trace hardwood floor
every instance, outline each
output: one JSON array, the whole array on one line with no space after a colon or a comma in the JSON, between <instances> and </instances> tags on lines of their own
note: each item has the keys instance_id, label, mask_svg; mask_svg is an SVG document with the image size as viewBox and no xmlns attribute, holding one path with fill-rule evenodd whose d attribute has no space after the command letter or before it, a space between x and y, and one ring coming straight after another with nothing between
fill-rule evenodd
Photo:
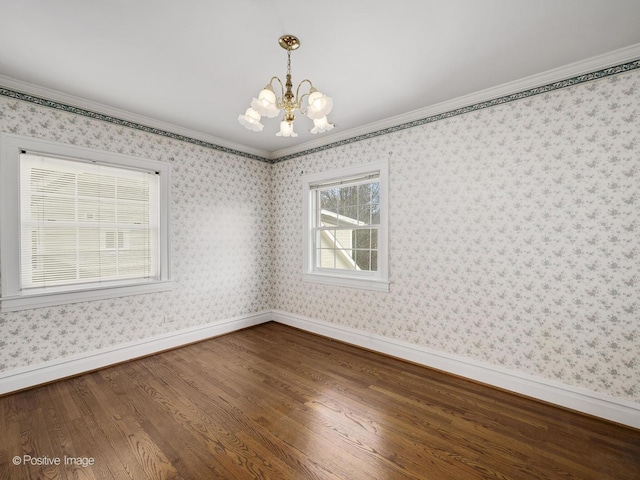
<instances>
[{"instance_id":1,"label":"hardwood floor","mask_svg":"<svg viewBox=\"0 0 640 480\"><path fill-rule=\"evenodd\" d=\"M271 322L179 349L0 398L0 479L224 479L438 479L542 479L619 480L640 478L640 431L580 415Z\"/></svg>"}]
</instances>

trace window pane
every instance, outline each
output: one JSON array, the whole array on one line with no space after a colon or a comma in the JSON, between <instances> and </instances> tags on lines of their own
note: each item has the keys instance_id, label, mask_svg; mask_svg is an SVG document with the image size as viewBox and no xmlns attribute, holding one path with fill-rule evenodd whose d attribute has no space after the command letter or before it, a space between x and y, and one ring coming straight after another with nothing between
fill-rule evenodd
<instances>
[{"instance_id":1,"label":"window pane","mask_svg":"<svg viewBox=\"0 0 640 480\"><path fill-rule=\"evenodd\" d=\"M339 216L338 218L338 222L340 226L347 226L357 224L358 210L358 206L353 206L349 207L344 207L340 208L338 212Z\"/></svg>"},{"instance_id":2,"label":"window pane","mask_svg":"<svg viewBox=\"0 0 640 480\"><path fill-rule=\"evenodd\" d=\"M126 251L119 251L118 272L119 276L138 278L143 278L147 277L150 269L150 258L146 252L134 251Z\"/></svg>"},{"instance_id":3,"label":"window pane","mask_svg":"<svg viewBox=\"0 0 640 480\"><path fill-rule=\"evenodd\" d=\"M338 187L329 189L320 190L320 194L319 205L320 210L327 210L336 213L338 206Z\"/></svg>"},{"instance_id":4,"label":"window pane","mask_svg":"<svg viewBox=\"0 0 640 480\"><path fill-rule=\"evenodd\" d=\"M365 229L367 230L355 230L355 248L360 249L370 249L371 234L371 230Z\"/></svg>"},{"instance_id":5,"label":"window pane","mask_svg":"<svg viewBox=\"0 0 640 480\"><path fill-rule=\"evenodd\" d=\"M75 173L63 172L45 168L34 167L31 171L30 180L30 185L33 192L58 194L75 195Z\"/></svg>"},{"instance_id":6,"label":"window pane","mask_svg":"<svg viewBox=\"0 0 640 480\"><path fill-rule=\"evenodd\" d=\"M118 199L144 201L144 202L148 201L148 197L149 191L147 179L139 179L117 178L117 195Z\"/></svg>"},{"instance_id":7,"label":"window pane","mask_svg":"<svg viewBox=\"0 0 640 480\"><path fill-rule=\"evenodd\" d=\"M353 235L354 230L348 229L342 230L336 230L335 232L336 244L336 248L349 249L353 248L353 243L354 233Z\"/></svg>"},{"instance_id":8,"label":"window pane","mask_svg":"<svg viewBox=\"0 0 640 480\"><path fill-rule=\"evenodd\" d=\"M79 258L79 278L85 280L92 280L98 278L106 279L111 278L117 278L117 255L115 251L100 251L102 252L82 253Z\"/></svg>"},{"instance_id":9,"label":"window pane","mask_svg":"<svg viewBox=\"0 0 640 480\"><path fill-rule=\"evenodd\" d=\"M74 222L76 219L76 203L74 198L49 195L35 195L31 197L31 221L62 222Z\"/></svg>"},{"instance_id":10,"label":"window pane","mask_svg":"<svg viewBox=\"0 0 640 480\"><path fill-rule=\"evenodd\" d=\"M111 223L115 223L116 219L115 214L116 212L114 200L106 200L84 199L78 203L78 221L83 222L93 222L98 223L102 222Z\"/></svg>"},{"instance_id":11,"label":"window pane","mask_svg":"<svg viewBox=\"0 0 640 480\"><path fill-rule=\"evenodd\" d=\"M52 255L38 255L32 257L32 272L33 281L43 284L54 284L76 279L77 274L76 267L76 258L75 254L70 255L57 253Z\"/></svg>"},{"instance_id":12,"label":"window pane","mask_svg":"<svg viewBox=\"0 0 640 480\"><path fill-rule=\"evenodd\" d=\"M370 270L370 250L355 250L355 259L358 269L366 271Z\"/></svg>"},{"instance_id":13,"label":"window pane","mask_svg":"<svg viewBox=\"0 0 640 480\"><path fill-rule=\"evenodd\" d=\"M83 253L90 252L99 252L101 249L101 230L98 228L83 228L79 230L79 239L77 247L78 251Z\"/></svg>"},{"instance_id":14,"label":"window pane","mask_svg":"<svg viewBox=\"0 0 640 480\"><path fill-rule=\"evenodd\" d=\"M371 224L374 225L379 225L380 223L380 205L378 204L372 204L371 209Z\"/></svg>"},{"instance_id":15,"label":"window pane","mask_svg":"<svg viewBox=\"0 0 640 480\"><path fill-rule=\"evenodd\" d=\"M355 251L352 249L341 249L336 251L336 268L346 270L356 270L357 268L354 258Z\"/></svg>"},{"instance_id":16,"label":"window pane","mask_svg":"<svg viewBox=\"0 0 640 480\"><path fill-rule=\"evenodd\" d=\"M368 184L360 185L358 187L358 203L362 205L366 204L371 203L371 185L369 182Z\"/></svg>"},{"instance_id":17,"label":"window pane","mask_svg":"<svg viewBox=\"0 0 640 480\"><path fill-rule=\"evenodd\" d=\"M78 195L103 198L115 198L116 190L115 191L116 181L115 177L111 176L88 173L78 173L77 184Z\"/></svg>"},{"instance_id":18,"label":"window pane","mask_svg":"<svg viewBox=\"0 0 640 480\"><path fill-rule=\"evenodd\" d=\"M33 229L32 242L33 253L36 255L41 254L47 255L50 254L63 253L61 254L76 252L76 229L72 227L69 228L65 227L47 227L41 228Z\"/></svg>"},{"instance_id":19,"label":"window pane","mask_svg":"<svg viewBox=\"0 0 640 480\"><path fill-rule=\"evenodd\" d=\"M127 232L118 232L121 234L125 233L128 234L119 238L119 243L122 249L141 252L147 252L149 249L149 244L151 240L151 233L146 229L135 229Z\"/></svg>"},{"instance_id":20,"label":"window pane","mask_svg":"<svg viewBox=\"0 0 640 480\"><path fill-rule=\"evenodd\" d=\"M379 203L379 193L380 189L379 186L379 182L372 182L366 184L360 185L358 188L359 204L366 205L364 204Z\"/></svg>"},{"instance_id":21,"label":"window pane","mask_svg":"<svg viewBox=\"0 0 640 480\"><path fill-rule=\"evenodd\" d=\"M321 248L335 248L335 237L336 233L335 230L323 230L318 232L319 236L319 240L316 244Z\"/></svg>"},{"instance_id":22,"label":"window pane","mask_svg":"<svg viewBox=\"0 0 640 480\"><path fill-rule=\"evenodd\" d=\"M373 229L369 232L371 232L371 248L373 249L377 249L378 247L378 231L377 229Z\"/></svg>"},{"instance_id":23,"label":"window pane","mask_svg":"<svg viewBox=\"0 0 640 480\"><path fill-rule=\"evenodd\" d=\"M370 225L371 223L371 205L363 205L359 207L358 214L358 220L360 224Z\"/></svg>"},{"instance_id":24,"label":"window pane","mask_svg":"<svg viewBox=\"0 0 640 480\"><path fill-rule=\"evenodd\" d=\"M335 262L336 256L336 251L333 249L318 249L319 259L319 267L322 268L332 268L330 269L336 268Z\"/></svg>"},{"instance_id":25,"label":"window pane","mask_svg":"<svg viewBox=\"0 0 640 480\"><path fill-rule=\"evenodd\" d=\"M120 223L136 224L145 225L149 223L149 212L148 205L143 202L129 202L117 201L117 222Z\"/></svg>"},{"instance_id":26,"label":"window pane","mask_svg":"<svg viewBox=\"0 0 640 480\"><path fill-rule=\"evenodd\" d=\"M358 190L358 186L350 186L346 187L340 187L339 206L352 206L358 204L358 195L357 197Z\"/></svg>"}]
</instances>

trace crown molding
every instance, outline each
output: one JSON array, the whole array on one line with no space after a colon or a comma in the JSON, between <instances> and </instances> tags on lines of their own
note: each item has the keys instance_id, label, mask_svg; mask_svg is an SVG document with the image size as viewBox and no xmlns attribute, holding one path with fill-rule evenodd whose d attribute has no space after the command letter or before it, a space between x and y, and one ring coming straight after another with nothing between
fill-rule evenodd
<instances>
[{"instance_id":1,"label":"crown molding","mask_svg":"<svg viewBox=\"0 0 640 480\"><path fill-rule=\"evenodd\" d=\"M262 160L269 160L273 156L270 152L235 143L210 135L158 120L104 104L92 101L79 97L2 75L0 75L0 86L20 94L32 96L45 101L55 102L60 105L47 105L65 110L69 110L62 107L74 107L82 111L73 113L96 114L90 116L112 122L119 120L134 128L146 127L154 133L164 134L177 139L189 141L194 140L206 147L217 147L221 150Z\"/></svg>"},{"instance_id":2,"label":"crown molding","mask_svg":"<svg viewBox=\"0 0 640 480\"><path fill-rule=\"evenodd\" d=\"M292 147L276 151L271 154L271 158L276 162L315 151L336 144L342 144L351 139L369 136L373 133L391 129L400 125L408 124L474 105L524 92L547 85L577 77L610 67L623 64L640 58L640 43L633 45L561 67L476 92L453 99L374 122L355 128L333 134Z\"/></svg>"},{"instance_id":3,"label":"crown molding","mask_svg":"<svg viewBox=\"0 0 640 480\"><path fill-rule=\"evenodd\" d=\"M5 76L0 74L0 95L12 97L87 116L237 155L269 163L275 163L308 154L437 120L572 85L619 73L615 71L587 78L580 77L640 59L640 43L601 55L450 100L367 124L360 127L342 131L291 147L273 152L257 149L127 111Z\"/></svg>"}]
</instances>

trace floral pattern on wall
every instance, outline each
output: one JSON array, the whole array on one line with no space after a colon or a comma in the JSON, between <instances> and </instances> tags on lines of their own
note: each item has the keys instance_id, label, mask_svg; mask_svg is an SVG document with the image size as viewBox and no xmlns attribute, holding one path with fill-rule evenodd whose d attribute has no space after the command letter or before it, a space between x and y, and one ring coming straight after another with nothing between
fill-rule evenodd
<instances>
[{"instance_id":1,"label":"floral pattern on wall","mask_svg":"<svg viewBox=\"0 0 640 480\"><path fill-rule=\"evenodd\" d=\"M276 306L282 310L414 344L636 402L640 401L640 101L640 73L636 71L558 90L300 157L274 165L276 255L274 259ZM302 175L370 162L387 157L390 163L390 293L382 293L301 282L302 256Z\"/></svg>"},{"instance_id":2,"label":"floral pattern on wall","mask_svg":"<svg viewBox=\"0 0 640 480\"><path fill-rule=\"evenodd\" d=\"M640 401L640 104L640 72L636 70L356 141L325 148L272 165L225 151L10 98L0 98L0 130L169 162L173 166L172 205L172 271L176 288L167 292L0 314L0 371L20 368L237 316L276 309L345 326L636 402ZM390 293L383 293L302 282L302 176L382 159L390 159Z\"/></svg>"},{"instance_id":3,"label":"floral pattern on wall","mask_svg":"<svg viewBox=\"0 0 640 480\"><path fill-rule=\"evenodd\" d=\"M0 127L2 131L172 163L171 250L172 274L175 285L170 292L141 295L0 314L0 371L29 366L187 328L272 309L270 252L271 248L271 166L266 163L109 123L12 99L0 98Z\"/></svg>"}]
</instances>

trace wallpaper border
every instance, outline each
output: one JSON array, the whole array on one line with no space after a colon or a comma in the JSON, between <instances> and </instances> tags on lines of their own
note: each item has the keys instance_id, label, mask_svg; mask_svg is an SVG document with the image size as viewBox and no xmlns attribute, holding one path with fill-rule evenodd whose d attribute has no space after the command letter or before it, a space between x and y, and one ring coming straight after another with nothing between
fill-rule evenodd
<instances>
[{"instance_id":1,"label":"wallpaper border","mask_svg":"<svg viewBox=\"0 0 640 480\"><path fill-rule=\"evenodd\" d=\"M460 115L542 94L615 75L635 70L640 68L640 58L633 61L602 69L589 73L558 81L512 94L473 104L420 119L349 138L322 146L280 157L271 161L271 163L277 163L310 154L368 139L406 129L438 121Z\"/></svg>"},{"instance_id":2,"label":"wallpaper border","mask_svg":"<svg viewBox=\"0 0 640 480\"><path fill-rule=\"evenodd\" d=\"M219 145L194 138L138 123L74 106L42 97L21 92L0 86L0 96L7 97L50 108L91 118L157 135L158 135L212 149L268 163L273 163L270 159Z\"/></svg>"},{"instance_id":3,"label":"wallpaper border","mask_svg":"<svg viewBox=\"0 0 640 480\"><path fill-rule=\"evenodd\" d=\"M248 153L172 132L115 117L51 100L42 97L21 92L0 86L0 96L11 98L91 118L157 135L166 137L223 152L267 163L273 164L383 135L468 113L550 92L564 88L640 69L640 58L632 61L627 62L530 89L470 105L394 126L382 129L277 158L272 159Z\"/></svg>"}]
</instances>

